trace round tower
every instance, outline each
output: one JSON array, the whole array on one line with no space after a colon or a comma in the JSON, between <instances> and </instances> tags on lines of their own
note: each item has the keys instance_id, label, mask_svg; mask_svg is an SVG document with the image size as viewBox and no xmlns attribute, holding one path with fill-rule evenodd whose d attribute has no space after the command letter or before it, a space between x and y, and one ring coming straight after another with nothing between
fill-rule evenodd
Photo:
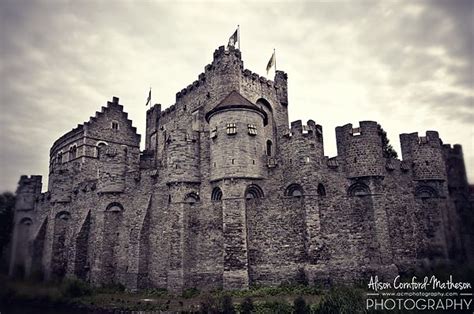
<instances>
[{"instance_id":1,"label":"round tower","mask_svg":"<svg viewBox=\"0 0 474 314\"><path fill-rule=\"evenodd\" d=\"M228 178L262 178L264 174L263 170L266 163L266 147L273 144L266 145L262 130L267 121L267 115L265 111L255 105L234 90L215 107L206 114L206 119L209 123L211 143L210 148L210 163L211 181Z\"/></svg>"},{"instance_id":2,"label":"round tower","mask_svg":"<svg viewBox=\"0 0 474 314\"><path fill-rule=\"evenodd\" d=\"M313 120L309 120L305 126L300 119L291 123L291 129L280 139L280 151L281 151L279 164L283 165L284 176L285 180L285 186L296 182L303 183L307 186L314 186L313 182L319 175L318 171L322 166L324 157L323 138L323 131L321 125L316 124Z\"/></svg>"},{"instance_id":3,"label":"round tower","mask_svg":"<svg viewBox=\"0 0 474 314\"><path fill-rule=\"evenodd\" d=\"M184 129L167 130L165 137L166 163L167 172L166 177L168 183L173 182L199 182L200 180L199 144L198 133L188 131Z\"/></svg>"},{"instance_id":4,"label":"round tower","mask_svg":"<svg viewBox=\"0 0 474 314\"><path fill-rule=\"evenodd\" d=\"M385 159L383 157L382 143L380 126L376 122L370 121L361 121L359 128L353 128L351 123L337 128L336 129L337 151L343 162L347 177L351 178L369 176L382 176L384 172Z\"/></svg>"},{"instance_id":5,"label":"round tower","mask_svg":"<svg viewBox=\"0 0 474 314\"><path fill-rule=\"evenodd\" d=\"M400 136L402 155L404 161L410 161L413 166L413 176L414 180L438 180L442 181L446 180L446 168L441 140L437 131L427 131L425 136L419 137L418 133L402 134Z\"/></svg>"}]
</instances>

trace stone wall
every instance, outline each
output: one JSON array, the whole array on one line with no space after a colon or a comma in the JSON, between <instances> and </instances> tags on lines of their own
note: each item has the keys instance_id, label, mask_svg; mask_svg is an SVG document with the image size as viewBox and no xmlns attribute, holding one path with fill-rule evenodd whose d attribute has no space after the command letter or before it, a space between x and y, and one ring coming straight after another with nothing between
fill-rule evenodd
<instances>
[{"instance_id":1,"label":"stone wall","mask_svg":"<svg viewBox=\"0 0 474 314\"><path fill-rule=\"evenodd\" d=\"M376 122L362 121L357 129L350 124L336 128L338 155L332 158L324 156L322 127L310 119L305 125L299 120L288 125L287 74L277 70L274 82L245 69L239 49L219 47L197 80L176 94L176 103L162 111L158 104L147 111L145 151L139 152L140 138L116 97L86 122L59 138L51 148L48 192L41 193L41 176L21 177L18 187L10 275L43 273L46 280L74 276L98 285L120 283L129 289L162 288L175 292L194 287L205 289L234 289L257 285L275 285L285 282L337 283L363 279L372 274L388 277L398 273L407 273L419 267L473 260L472 213L461 147L443 145L436 132L430 130L424 138L414 133L401 135L403 161L383 158L381 128ZM248 106L215 111L207 121L206 116L231 93L238 93ZM236 134L227 134L227 123L236 123ZM256 126L257 134L249 134L248 124Z\"/></svg>"}]
</instances>

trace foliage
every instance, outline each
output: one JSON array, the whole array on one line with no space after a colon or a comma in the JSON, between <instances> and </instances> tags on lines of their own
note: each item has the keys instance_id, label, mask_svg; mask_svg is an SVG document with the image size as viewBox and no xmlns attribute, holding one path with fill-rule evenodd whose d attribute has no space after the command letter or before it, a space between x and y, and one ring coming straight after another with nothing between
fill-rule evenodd
<instances>
[{"instance_id":1,"label":"foliage","mask_svg":"<svg viewBox=\"0 0 474 314\"><path fill-rule=\"evenodd\" d=\"M319 305L316 309L315 313L342 314L347 313L365 313L363 290L353 288L343 287L336 287L328 291Z\"/></svg>"},{"instance_id":2,"label":"foliage","mask_svg":"<svg viewBox=\"0 0 474 314\"><path fill-rule=\"evenodd\" d=\"M9 243L13 226L13 215L15 203L15 195L10 192L5 192L0 195L0 258L4 249Z\"/></svg>"},{"instance_id":3,"label":"foliage","mask_svg":"<svg viewBox=\"0 0 474 314\"><path fill-rule=\"evenodd\" d=\"M242 314L249 314L253 312L254 310L254 306L251 298L247 297L242 301L242 302L240 305L240 311L238 311Z\"/></svg>"},{"instance_id":4,"label":"foliage","mask_svg":"<svg viewBox=\"0 0 474 314\"><path fill-rule=\"evenodd\" d=\"M287 314L293 313L293 308L290 304L286 303L278 302L263 302L265 303L260 303L256 304L255 309L255 313L269 313L267 314L274 313L284 314L289 313Z\"/></svg>"},{"instance_id":5,"label":"foliage","mask_svg":"<svg viewBox=\"0 0 474 314\"><path fill-rule=\"evenodd\" d=\"M83 281L76 279L67 279L62 282L62 283L60 287L60 290L63 296L67 298L75 298L84 296L89 295L91 295L93 291L91 287L86 283Z\"/></svg>"},{"instance_id":6,"label":"foliage","mask_svg":"<svg viewBox=\"0 0 474 314\"><path fill-rule=\"evenodd\" d=\"M190 288L183 291L182 296L183 298L188 299L192 298L200 294L200 291L198 289L194 288Z\"/></svg>"},{"instance_id":7,"label":"foliage","mask_svg":"<svg viewBox=\"0 0 474 314\"><path fill-rule=\"evenodd\" d=\"M381 126L379 124L379 133L381 137L382 142L383 156L385 158L389 158L394 159L398 158L398 154L397 153L389 142L389 140L387 136L387 133L383 130Z\"/></svg>"},{"instance_id":8,"label":"foliage","mask_svg":"<svg viewBox=\"0 0 474 314\"><path fill-rule=\"evenodd\" d=\"M294 301L293 305L295 314L305 314L310 313L310 309L305 300L303 297L299 296Z\"/></svg>"},{"instance_id":9,"label":"foliage","mask_svg":"<svg viewBox=\"0 0 474 314\"><path fill-rule=\"evenodd\" d=\"M222 313L225 314L232 314L236 313L234 306L233 307L232 297L228 295L226 295L223 297L222 304Z\"/></svg>"}]
</instances>

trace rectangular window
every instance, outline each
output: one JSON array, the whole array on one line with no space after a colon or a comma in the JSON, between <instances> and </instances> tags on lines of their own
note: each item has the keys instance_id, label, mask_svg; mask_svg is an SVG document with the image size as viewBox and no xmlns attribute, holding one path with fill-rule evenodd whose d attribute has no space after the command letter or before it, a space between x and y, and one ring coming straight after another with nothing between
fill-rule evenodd
<instances>
[{"instance_id":1,"label":"rectangular window","mask_svg":"<svg viewBox=\"0 0 474 314\"><path fill-rule=\"evenodd\" d=\"M236 124L234 123L228 123L227 126L227 134L230 135L235 135L237 133L236 130Z\"/></svg>"},{"instance_id":2,"label":"rectangular window","mask_svg":"<svg viewBox=\"0 0 474 314\"><path fill-rule=\"evenodd\" d=\"M118 130L119 128L119 123L115 121L113 121L111 127L112 125L112 129L114 130Z\"/></svg>"},{"instance_id":3,"label":"rectangular window","mask_svg":"<svg viewBox=\"0 0 474 314\"><path fill-rule=\"evenodd\" d=\"M248 124L248 134L251 135L257 135L257 130L256 126L252 124Z\"/></svg>"},{"instance_id":4,"label":"rectangular window","mask_svg":"<svg viewBox=\"0 0 474 314\"><path fill-rule=\"evenodd\" d=\"M212 129L210 133L210 138L213 139L211 138L216 138L217 136L217 127L216 127Z\"/></svg>"}]
</instances>

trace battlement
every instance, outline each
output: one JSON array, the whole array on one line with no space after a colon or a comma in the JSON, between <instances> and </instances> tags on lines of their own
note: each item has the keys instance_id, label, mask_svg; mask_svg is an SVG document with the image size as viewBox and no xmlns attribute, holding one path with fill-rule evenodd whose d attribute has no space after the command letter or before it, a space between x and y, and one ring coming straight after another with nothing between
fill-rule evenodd
<instances>
[{"instance_id":1,"label":"battlement","mask_svg":"<svg viewBox=\"0 0 474 314\"><path fill-rule=\"evenodd\" d=\"M437 131L426 131L426 135L424 136L418 136L417 132L407 134L407 133L400 134L400 140L402 148L402 152L403 150L403 146L424 145L428 145L432 147L441 147L442 142L441 141L439 137L439 135Z\"/></svg>"},{"instance_id":2,"label":"battlement","mask_svg":"<svg viewBox=\"0 0 474 314\"><path fill-rule=\"evenodd\" d=\"M452 146L449 144L443 144L443 149L448 156L456 156L461 157L463 156L463 152L462 147L460 144L456 144Z\"/></svg>"},{"instance_id":3,"label":"battlement","mask_svg":"<svg viewBox=\"0 0 474 314\"><path fill-rule=\"evenodd\" d=\"M18 185L17 193L28 192L37 192L39 187L39 192L41 191L42 177L41 175L33 175L29 176L25 175L21 175Z\"/></svg>"},{"instance_id":4,"label":"battlement","mask_svg":"<svg viewBox=\"0 0 474 314\"><path fill-rule=\"evenodd\" d=\"M220 59L225 56L235 56L237 59L242 60L241 53L242 52L238 49L232 46L229 46L228 49L225 49L225 46L221 46L215 50L213 56L213 63L217 62Z\"/></svg>"},{"instance_id":5,"label":"battlement","mask_svg":"<svg viewBox=\"0 0 474 314\"><path fill-rule=\"evenodd\" d=\"M322 126L316 123L312 120L307 121L306 125L303 125L302 120L297 120L292 122L291 123L291 127L285 135L284 133L284 138L291 139L291 138L304 137L308 138L315 137L319 142L323 143L323 133Z\"/></svg>"}]
</instances>

